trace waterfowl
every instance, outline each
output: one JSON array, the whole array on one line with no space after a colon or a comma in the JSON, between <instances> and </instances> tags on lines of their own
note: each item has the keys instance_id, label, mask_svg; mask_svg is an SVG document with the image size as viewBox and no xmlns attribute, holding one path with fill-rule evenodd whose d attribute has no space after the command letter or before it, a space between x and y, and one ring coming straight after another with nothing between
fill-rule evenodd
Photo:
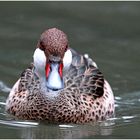
<instances>
[{"instance_id":1,"label":"waterfowl","mask_svg":"<svg viewBox=\"0 0 140 140\"><path fill-rule=\"evenodd\" d=\"M19 119L30 120L46 120L50 122L71 123L85 123L98 121L106 119L112 117L114 113L114 98L112 90L108 82L107 82L94 61L86 55L79 54L71 48L69 47L68 42L67 35L62 31L56 28L52 28L43 32L37 44L33 57L33 63L30 64L28 68L23 71L19 79L15 84L12 89L7 99L6 104L6 111L10 114L14 116Z\"/></svg>"}]
</instances>

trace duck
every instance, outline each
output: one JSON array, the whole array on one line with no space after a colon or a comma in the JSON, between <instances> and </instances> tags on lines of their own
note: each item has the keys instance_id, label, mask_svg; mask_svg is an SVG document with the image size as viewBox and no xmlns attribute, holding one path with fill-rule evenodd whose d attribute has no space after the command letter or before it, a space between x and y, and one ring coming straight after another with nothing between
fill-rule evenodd
<instances>
[{"instance_id":1,"label":"duck","mask_svg":"<svg viewBox=\"0 0 140 140\"><path fill-rule=\"evenodd\" d=\"M6 101L6 112L12 116L17 119L26 120L33 120L40 121L45 120L49 122L64 123L87 123L101 121L105 120L114 116L115 111L114 102L114 97L112 89L110 85L104 77L102 72L99 69L96 63L86 54L81 54L76 51L69 46L68 39L67 35L59 29L55 28L51 28L46 30L41 34L40 38L37 43L33 56L33 60L25 70L21 73L20 77L14 85L10 92Z\"/></svg>"}]
</instances>

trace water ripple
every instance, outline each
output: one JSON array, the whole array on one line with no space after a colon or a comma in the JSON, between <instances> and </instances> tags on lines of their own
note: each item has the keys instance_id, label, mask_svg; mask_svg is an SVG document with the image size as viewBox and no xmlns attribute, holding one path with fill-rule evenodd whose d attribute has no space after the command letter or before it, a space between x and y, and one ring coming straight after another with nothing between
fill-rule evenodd
<instances>
[{"instance_id":1,"label":"water ripple","mask_svg":"<svg viewBox=\"0 0 140 140\"><path fill-rule=\"evenodd\" d=\"M31 122L27 121L29 122L25 121L24 122L20 121L13 121L9 120L11 121L5 120L0 120L0 124L12 126L21 127L34 127L38 126L39 123L35 122Z\"/></svg>"},{"instance_id":2,"label":"water ripple","mask_svg":"<svg viewBox=\"0 0 140 140\"><path fill-rule=\"evenodd\" d=\"M69 125L59 125L60 128L71 128L75 126Z\"/></svg>"},{"instance_id":3,"label":"water ripple","mask_svg":"<svg viewBox=\"0 0 140 140\"><path fill-rule=\"evenodd\" d=\"M0 91L2 91L8 93L10 92L11 88L10 88L5 84L1 81L0 82Z\"/></svg>"},{"instance_id":4,"label":"water ripple","mask_svg":"<svg viewBox=\"0 0 140 140\"><path fill-rule=\"evenodd\" d=\"M7 104L4 102L0 102L0 106L1 105L5 106Z\"/></svg>"}]
</instances>

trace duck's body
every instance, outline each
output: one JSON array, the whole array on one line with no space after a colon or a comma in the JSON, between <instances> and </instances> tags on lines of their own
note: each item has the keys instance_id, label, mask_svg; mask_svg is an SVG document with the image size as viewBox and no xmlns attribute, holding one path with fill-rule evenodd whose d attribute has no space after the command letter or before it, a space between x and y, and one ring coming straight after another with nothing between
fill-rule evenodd
<instances>
[{"instance_id":1,"label":"duck's body","mask_svg":"<svg viewBox=\"0 0 140 140\"><path fill-rule=\"evenodd\" d=\"M47 120L52 122L75 123L80 123L91 122L99 120L103 120L110 117L114 114L114 97L110 86L101 73L95 64L92 60L82 55L77 54L76 52L69 48L64 55L62 55L64 65L63 72L63 76L61 70L61 65L57 68L57 62L48 62L54 65L50 68L47 66L45 66L45 72L40 66L44 67L44 62L42 62L44 56L41 58L39 57L40 60L38 62L38 51L42 53L42 50L38 50L38 47L34 55L34 63L22 73L20 79L16 83L12 89L6 103L6 111L20 119L33 120ZM46 55L46 63L49 57L49 61L51 56ZM54 56L52 60L54 61ZM56 72L58 69L59 72Z\"/></svg>"}]
</instances>

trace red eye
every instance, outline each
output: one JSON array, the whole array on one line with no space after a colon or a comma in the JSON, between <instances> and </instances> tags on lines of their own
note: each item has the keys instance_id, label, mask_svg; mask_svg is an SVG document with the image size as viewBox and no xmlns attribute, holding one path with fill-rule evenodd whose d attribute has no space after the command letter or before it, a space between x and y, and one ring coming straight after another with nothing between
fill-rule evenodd
<instances>
[{"instance_id":1,"label":"red eye","mask_svg":"<svg viewBox=\"0 0 140 140\"><path fill-rule=\"evenodd\" d=\"M45 70L46 74L46 78L48 78L50 71L50 64L48 63L47 62Z\"/></svg>"},{"instance_id":2,"label":"red eye","mask_svg":"<svg viewBox=\"0 0 140 140\"><path fill-rule=\"evenodd\" d=\"M59 68L59 74L62 79L63 73L63 63L60 63Z\"/></svg>"}]
</instances>

